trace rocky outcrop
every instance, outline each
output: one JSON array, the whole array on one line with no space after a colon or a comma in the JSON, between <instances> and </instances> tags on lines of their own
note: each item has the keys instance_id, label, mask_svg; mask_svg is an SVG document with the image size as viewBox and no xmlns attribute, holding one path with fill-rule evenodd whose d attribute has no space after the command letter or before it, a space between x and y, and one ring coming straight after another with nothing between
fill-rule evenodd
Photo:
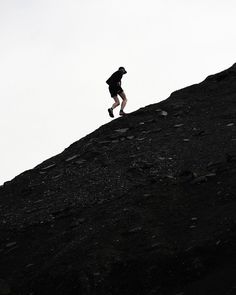
<instances>
[{"instance_id":1,"label":"rocky outcrop","mask_svg":"<svg viewBox=\"0 0 236 295\"><path fill-rule=\"evenodd\" d=\"M235 280L236 270L235 238L236 206L235 195L236 151L236 65L218 74L210 76L203 82L175 92L166 100L140 109L124 117L114 120L73 144L60 154L47 160L31 170L25 172L0 187L0 294L115 294L129 295L136 294L174 294L208 294L235 294L236 290Z\"/></svg>"}]
</instances>

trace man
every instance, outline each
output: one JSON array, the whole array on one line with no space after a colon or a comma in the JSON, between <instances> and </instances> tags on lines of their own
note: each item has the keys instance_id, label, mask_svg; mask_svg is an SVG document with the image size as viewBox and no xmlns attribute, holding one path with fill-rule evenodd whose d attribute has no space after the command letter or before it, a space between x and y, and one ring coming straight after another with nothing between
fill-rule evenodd
<instances>
[{"instance_id":1,"label":"man","mask_svg":"<svg viewBox=\"0 0 236 295\"><path fill-rule=\"evenodd\" d=\"M110 117L114 117L113 111L116 107L120 105L120 100L119 102L118 94L122 99L121 108L119 114L121 116L127 115L126 114L124 111L125 105L126 107L127 100L126 96L122 88L121 87L121 80L123 76L123 74L126 74L127 72L124 67L119 67L118 71L117 71L111 75L111 76L106 82L109 86L109 91L111 95L111 96L115 101L111 108L108 109L108 112Z\"/></svg>"}]
</instances>

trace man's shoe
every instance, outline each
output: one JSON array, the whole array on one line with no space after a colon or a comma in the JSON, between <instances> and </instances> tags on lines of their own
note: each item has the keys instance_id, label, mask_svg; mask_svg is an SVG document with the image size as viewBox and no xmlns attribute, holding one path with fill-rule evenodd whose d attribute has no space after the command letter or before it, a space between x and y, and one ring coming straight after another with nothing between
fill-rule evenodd
<instances>
[{"instance_id":1,"label":"man's shoe","mask_svg":"<svg viewBox=\"0 0 236 295\"><path fill-rule=\"evenodd\" d=\"M114 117L113 110L114 109L110 108L108 110L109 116L113 118Z\"/></svg>"},{"instance_id":2,"label":"man's shoe","mask_svg":"<svg viewBox=\"0 0 236 295\"><path fill-rule=\"evenodd\" d=\"M122 116L127 115L127 113L126 113L122 110L120 110L119 115Z\"/></svg>"}]
</instances>

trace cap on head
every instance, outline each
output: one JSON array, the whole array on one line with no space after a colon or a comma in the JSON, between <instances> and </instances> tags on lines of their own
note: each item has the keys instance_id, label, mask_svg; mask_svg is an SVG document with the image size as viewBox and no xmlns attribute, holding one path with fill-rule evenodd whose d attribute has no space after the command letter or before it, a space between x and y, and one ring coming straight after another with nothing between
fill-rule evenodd
<instances>
[{"instance_id":1,"label":"cap on head","mask_svg":"<svg viewBox=\"0 0 236 295\"><path fill-rule=\"evenodd\" d=\"M122 71L125 75L127 72L124 67L119 67L119 71Z\"/></svg>"}]
</instances>

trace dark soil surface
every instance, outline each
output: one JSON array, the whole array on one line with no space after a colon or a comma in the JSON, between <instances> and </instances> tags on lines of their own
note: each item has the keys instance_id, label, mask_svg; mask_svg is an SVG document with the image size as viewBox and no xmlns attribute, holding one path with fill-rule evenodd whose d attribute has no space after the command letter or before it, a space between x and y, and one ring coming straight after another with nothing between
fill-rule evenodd
<instances>
[{"instance_id":1,"label":"dark soil surface","mask_svg":"<svg viewBox=\"0 0 236 295\"><path fill-rule=\"evenodd\" d=\"M66 295L187 295L236 295L236 89L236 64L230 69L209 77L203 82L172 93L167 100L140 109L126 116L114 120L73 144L60 154L47 160L33 169L25 172L0 187L0 294L45 295L49 294Z\"/></svg>"}]
</instances>

